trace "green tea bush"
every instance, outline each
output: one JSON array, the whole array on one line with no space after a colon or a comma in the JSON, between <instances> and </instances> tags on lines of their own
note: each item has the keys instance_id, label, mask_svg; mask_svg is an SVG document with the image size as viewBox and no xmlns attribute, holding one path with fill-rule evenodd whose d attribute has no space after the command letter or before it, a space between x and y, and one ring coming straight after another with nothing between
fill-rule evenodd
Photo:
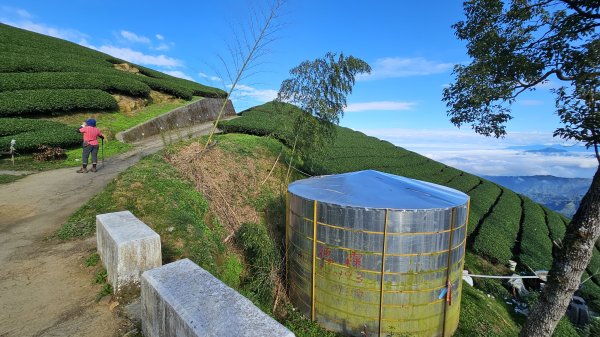
<instances>
[{"instance_id":1,"label":"green tea bush","mask_svg":"<svg viewBox=\"0 0 600 337\"><path fill-rule=\"evenodd\" d=\"M52 114L84 110L101 111L113 111L118 110L118 105L114 98L109 94L101 90L93 89L42 89L38 90L27 90L4 92L0 92L0 116L31 115Z\"/></svg>"},{"instance_id":2,"label":"green tea bush","mask_svg":"<svg viewBox=\"0 0 600 337\"><path fill-rule=\"evenodd\" d=\"M454 188L465 193L469 192L471 190L477 186L482 182L480 178L471 174L463 172L461 174L450 181L445 185L449 187Z\"/></svg>"},{"instance_id":3,"label":"green tea bush","mask_svg":"<svg viewBox=\"0 0 600 337\"><path fill-rule=\"evenodd\" d=\"M521 196L523 200L523 212L522 233L519 259L521 263L526 265L535 270L549 270L552 263L552 242L550 238L548 229L545 218L545 214L541 206L527 197Z\"/></svg>"},{"instance_id":4,"label":"green tea bush","mask_svg":"<svg viewBox=\"0 0 600 337\"><path fill-rule=\"evenodd\" d=\"M444 166L440 171L433 175L429 181L435 183L445 185L449 182L451 181L461 174L461 171L454 168L448 166Z\"/></svg>"},{"instance_id":5,"label":"green tea bush","mask_svg":"<svg viewBox=\"0 0 600 337\"><path fill-rule=\"evenodd\" d=\"M512 251L516 241L520 226L521 214L521 199L513 192L507 189L503 189L503 192L498 201L486 220L481 226L480 230L477 236L474 240L473 249L478 253L488 257L492 262L506 264L513 256Z\"/></svg>"},{"instance_id":6,"label":"green tea bush","mask_svg":"<svg viewBox=\"0 0 600 337\"><path fill-rule=\"evenodd\" d=\"M484 182L471 191L469 194L471 198L470 211L468 227L468 235L470 236L477 229L482 218L491 211L492 207L500 195L502 190L495 184L485 180Z\"/></svg>"},{"instance_id":7,"label":"green tea bush","mask_svg":"<svg viewBox=\"0 0 600 337\"><path fill-rule=\"evenodd\" d=\"M0 73L55 73L54 75L40 75L40 77L21 77L11 74L17 78L3 76L8 83L4 83L7 87L0 90L47 89L99 89L113 93L118 93L140 97L147 97L149 93L149 87L155 90L171 94L180 98L191 99L193 95L208 97L226 97L226 93L222 90L175 77L147 68L132 64L131 65L140 70L140 75L116 69L114 65L128 62L71 42L31 32L6 25L0 23ZM84 73L87 75L69 75L63 73ZM79 82L79 76L84 76ZM82 86L75 86L78 82Z\"/></svg>"},{"instance_id":8,"label":"green tea bush","mask_svg":"<svg viewBox=\"0 0 600 337\"><path fill-rule=\"evenodd\" d=\"M97 74L77 72L38 72L36 73L11 73L3 74L0 83L0 92L7 91L42 89L99 89L107 92L124 94L139 97L149 97L151 87L133 78L107 74Z\"/></svg>"},{"instance_id":9,"label":"green tea bush","mask_svg":"<svg viewBox=\"0 0 600 337\"><path fill-rule=\"evenodd\" d=\"M9 149L11 140L15 138L16 142L15 148L18 153L23 153L35 151L41 145L66 148L75 146L81 144L82 138L76 127L71 127L61 123L46 120L11 118L0 118L0 151L6 151Z\"/></svg>"},{"instance_id":10,"label":"green tea bush","mask_svg":"<svg viewBox=\"0 0 600 337\"><path fill-rule=\"evenodd\" d=\"M557 242L561 242L564 237L566 230L565 225L561 217L558 213L552 211L544 207L544 211L548 222L548 227L550 234L551 239Z\"/></svg>"}]
</instances>

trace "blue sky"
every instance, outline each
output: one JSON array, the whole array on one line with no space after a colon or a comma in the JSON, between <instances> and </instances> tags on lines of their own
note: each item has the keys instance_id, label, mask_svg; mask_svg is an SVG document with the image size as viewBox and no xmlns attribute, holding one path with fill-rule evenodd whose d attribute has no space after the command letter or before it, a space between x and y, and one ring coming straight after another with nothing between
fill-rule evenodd
<instances>
[{"instance_id":1,"label":"blue sky","mask_svg":"<svg viewBox=\"0 0 600 337\"><path fill-rule=\"evenodd\" d=\"M494 175L525 175L548 174L567 177L592 177L598 164L589 152L580 151L578 147L568 147L570 156L543 155L526 152L514 146L535 145L541 147L573 144L552 138L552 132L559 124L549 89L559 84L555 78L513 104L514 118L508 125L508 136L501 140L487 138L474 134L467 125L459 130L450 123L442 98L442 88L452 82L451 70L454 64L469 62L464 43L455 38L451 25L463 18L461 1L422 2L418 1L295 1L285 3L277 22L281 27L265 55L258 59L253 72L240 83L234 97L234 105L237 111L271 100L290 69L303 61L321 57L328 51L340 52L364 59L374 68L371 75L359 78L340 124L392 142L398 145L475 174ZM252 15L253 10L264 7L264 1L209 1L167 2L94 0L66 1L57 0L51 1L4 0L0 8L0 22L69 40L139 64L205 84L225 88L230 84L218 56L229 60L228 46L234 41L234 34Z\"/></svg>"}]
</instances>

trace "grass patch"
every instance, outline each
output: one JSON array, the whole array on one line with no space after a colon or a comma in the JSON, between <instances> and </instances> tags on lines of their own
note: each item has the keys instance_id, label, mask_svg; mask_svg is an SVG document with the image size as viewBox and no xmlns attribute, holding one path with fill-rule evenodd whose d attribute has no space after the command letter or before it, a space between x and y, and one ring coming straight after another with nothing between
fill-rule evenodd
<instances>
[{"instance_id":1,"label":"grass patch","mask_svg":"<svg viewBox=\"0 0 600 337\"><path fill-rule=\"evenodd\" d=\"M225 250L221 241L225 233L218 220L209 216L207 202L191 183L183 179L179 172L165 161L160 153L145 158L122 173L101 192L75 212L57 232L56 237L63 240L92 235L95 231L95 218L97 214L128 210L159 234L163 243L164 256L165 262L187 257L213 274L218 274L219 269L217 261L223 261Z\"/></svg>"},{"instance_id":2,"label":"grass patch","mask_svg":"<svg viewBox=\"0 0 600 337\"><path fill-rule=\"evenodd\" d=\"M504 303L503 299L493 299L489 297L484 293L474 288L463 282L460 320L458 328L454 336L457 337L469 337L473 336L490 337L510 337L517 336L520 330L520 326L515 321L511 314L512 308Z\"/></svg>"},{"instance_id":3,"label":"grass patch","mask_svg":"<svg viewBox=\"0 0 600 337\"><path fill-rule=\"evenodd\" d=\"M99 254L95 252L96 253L93 253L86 259L85 264L88 267L96 266L100 259L100 258Z\"/></svg>"},{"instance_id":4,"label":"grass patch","mask_svg":"<svg viewBox=\"0 0 600 337\"><path fill-rule=\"evenodd\" d=\"M0 184L6 184L11 183L15 181L19 180L27 176L28 175L14 175L4 174L0 174Z\"/></svg>"}]
</instances>

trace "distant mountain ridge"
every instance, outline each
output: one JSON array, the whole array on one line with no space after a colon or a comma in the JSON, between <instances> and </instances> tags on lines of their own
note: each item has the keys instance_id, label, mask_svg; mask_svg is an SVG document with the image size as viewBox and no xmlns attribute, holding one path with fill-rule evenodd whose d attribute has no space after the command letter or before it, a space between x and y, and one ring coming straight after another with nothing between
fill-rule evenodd
<instances>
[{"instance_id":1,"label":"distant mountain ridge","mask_svg":"<svg viewBox=\"0 0 600 337\"><path fill-rule=\"evenodd\" d=\"M572 217L578 207L583 197L591 184L592 179L584 178L569 178L557 177L549 175L538 175L534 176L483 176L487 179L529 197L533 200L543 205L568 217Z\"/></svg>"}]
</instances>

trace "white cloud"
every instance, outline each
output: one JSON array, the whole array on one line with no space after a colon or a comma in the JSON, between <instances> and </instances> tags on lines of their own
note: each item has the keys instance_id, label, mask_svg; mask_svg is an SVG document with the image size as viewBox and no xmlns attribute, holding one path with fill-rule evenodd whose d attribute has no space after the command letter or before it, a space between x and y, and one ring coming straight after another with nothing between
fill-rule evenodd
<instances>
[{"instance_id":1,"label":"white cloud","mask_svg":"<svg viewBox=\"0 0 600 337\"><path fill-rule=\"evenodd\" d=\"M552 137L552 132L517 132L509 133L505 139L489 138L476 134L470 130L449 129L433 130L418 130L395 128L385 128L383 129L360 129L359 131L391 142L397 145L421 154L450 166L478 175L551 175L565 177L582 177L589 178L593 176L598 164L591 151L569 148L569 153L565 156L527 152L513 147L537 145L539 147L557 147L566 145L561 139Z\"/></svg>"},{"instance_id":2,"label":"white cloud","mask_svg":"<svg viewBox=\"0 0 600 337\"><path fill-rule=\"evenodd\" d=\"M171 47L172 46L166 43L162 43L157 46L159 47L154 48L155 50L160 51L165 51L170 49Z\"/></svg>"},{"instance_id":3,"label":"white cloud","mask_svg":"<svg viewBox=\"0 0 600 337\"><path fill-rule=\"evenodd\" d=\"M182 61L163 55L151 55L145 54L141 52L133 50L129 48L124 48L108 45L104 45L97 48L93 48L100 51L119 58L126 60L130 62L135 63L146 65L151 65L171 68L175 67L179 67L183 65Z\"/></svg>"},{"instance_id":4,"label":"white cloud","mask_svg":"<svg viewBox=\"0 0 600 337\"><path fill-rule=\"evenodd\" d=\"M150 39L144 36L138 35L132 32L127 31L125 30L121 30L120 33L121 37L131 42L138 43L146 44L150 44L151 43Z\"/></svg>"},{"instance_id":5,"label":"white cloud","mask_svg":"<svg viewBox=\"0 0 600 337\"><path fill-rule=\"evenodd\" d=\"M192 77L188 75L181 71L177 70L162 70L163 73L180 78L189 80L194 81L195 81Z\"/></svg>"},{"instance_id":6,"label":"white cloud","mask_svg":"<svg viewBox=\"0 0 600 337\"><path fill-rule=\"evenodd\" d=\"M33 17L29 12L24 9L1 5L0 8L0 17L3 17L2 21L6 20L5 19L4 17L17 17L21 19L29 19Z\"/></svg>"},{"instance_id":7,"label":"white cloud","mask_svg":"<svg viewBox=\"0 0 600 337\"><path fill-rule=\"evenodd\" d=\"M0 22L12 26L23 29L58 38L63 39L82 44L87 43L88 35L74 29L57 28L41 23L37 23L28 19L33 16L26 11L18 9L14 9L8 12L4 6L0 12L0 13ZM12 19L4 15L12 17L17 17Z\"/></svg>"},{"instance_id":8,"label":"white cloud","mask_svg":"<svg viewBox=\"0 0 600 337\"><path fill-rule=\"evenodd\" d=\"M156 34L155 37L159 40L164 40L164 36L160 34Z\"/></svg>"},{"instance_id":9,"label":"white cloud","mask_svg":"<svg viewBox=\"0 0 600 337\"><path fill-rule=\"evenodd\" d=\"M241 84L237 84L234 91L235 93L235 98L239 99L250 98L257 101L262 103L267 102L274 100L277 96L277 91L272 89L257 89L253 87ZM226 86L231 88L231 85Z\"/></svg>"},{"instance_id":10,"label":"white cloud","mask_svg":"<svg viewBox=\"0 0 600 337\"><path fill-rule=\"evenodd\" d=\"M511 176L520 175L551 175L563 177L582 177L591 178L593 175L598 164L595 158L587 154L567 156L554 156L535 153L529 153L513 150L491 150L443 151L424 153L429 158L442 162L447 165L457 168L479 175L507 175Z\"/></svg>"},{"instance_id":11,"label":"white cloud","mask_svg":"<svg viewBox=\"0 0 600 337\"><path fill-rule=\"evenodd\" d=\"M217 76L210 76L202 72L199 72L198 75L203 78L210 79L208 80L220 82L223 80L219 77ZM239 84L238 87L239 89Z\"/></svg>"},{"instance_id":12,"label":"white cloud","mask_svg":"<svg viewBox=\"0 0 600 337\"><path fill-rule=\"evenodd\" d=\"M389 111L410 110L416 104L412 102L388 101L371 101L373 102L368 102L354 103L348 104L344 111L347 112L377 111Z\"/></svg>"},{"instance_id":13,"label":"white cloud","mask_svg":"<svg viewBox=\"0 0 600 337\"><path fill-rule=\"evenodd\" d=\"M389 78L393 78L428 75L442 73L446 72L453 67L453 63L441 63L432 61L421 57L413 58L389 57L376 60L372 66L372 72L368 75L359 75L358 80L369 80Z\"/></svg>"}]
</instances>

